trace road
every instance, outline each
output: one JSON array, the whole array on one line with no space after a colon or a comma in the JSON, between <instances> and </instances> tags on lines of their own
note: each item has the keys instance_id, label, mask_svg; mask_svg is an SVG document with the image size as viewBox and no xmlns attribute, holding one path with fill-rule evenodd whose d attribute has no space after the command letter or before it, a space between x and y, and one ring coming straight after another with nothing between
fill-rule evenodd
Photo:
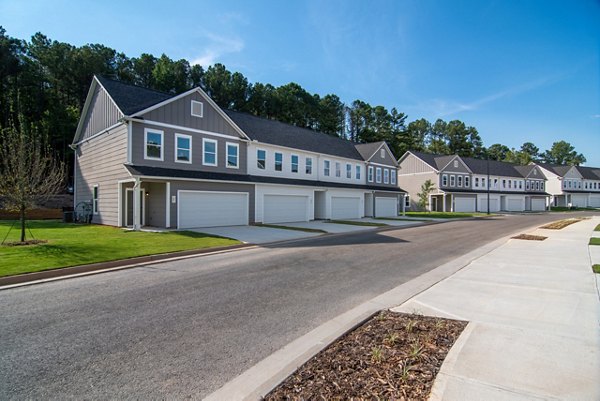
<instances>
[{"instance_id":1,"label":"road","mask_svg":"<svg viewBox=\"0 0 600 401\"><path fill-rule=\"evenodd\" d=\"M208 394L286 344L332 318L423 273L495 239L536 224L559 219L560 215L499 216L488 220L458 221L423 227L310 239L294 243L189 259L4 291L0 291L0 399L126 399L199 398Z\"/></svg>"}]
</instances>

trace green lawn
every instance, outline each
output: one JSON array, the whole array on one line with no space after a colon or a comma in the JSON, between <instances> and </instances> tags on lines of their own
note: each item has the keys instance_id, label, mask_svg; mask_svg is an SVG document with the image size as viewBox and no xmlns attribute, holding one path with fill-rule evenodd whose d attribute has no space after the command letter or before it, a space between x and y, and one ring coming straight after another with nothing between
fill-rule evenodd
<instances>
[{"instance_id":1,"label":"green lawn","mask_svg":"<svg viewBox=\"0 0 600 401\"><path fill-rule=\"evenodd\" d=\"M410 217L425 218L442 218L446 219L457 218L462 218L479 217L488 216L484 213L473 213L451 212L406 212L406 216Z\"/></svg>"},{"instance_id":2,"label":"green lawn","mask_svg":"<svg viewBox=\"0 0 600 401\"><path fill-rule=\"evenodd\" d=\"M553 212L557 212L586 211L596 211L599 209L593 208L587 208L571 207L573 208L565 207L551 207L551 211Z\"/></svg>"},{"instance_id":3,"label":"green lawn","mask_svg":"<svg viewBox=\"0 0 600 401\"><path fill-rule=\"evenodd\" d=\"M599 274L600 274L600 264L594 264L592 267L592 268L594 272L594 273Z\"/></svg>"},{"instance_id":4,"label":"green lawn","mask_svg":"<svg viewBox=\"0 0 600 401\"><path fill-rule=\"evenodd\" d=\"M350 225L363 226L364 226L385 227L389 225L382 223L369 222L357 221L337 220L331 220L327 223L342 224Z\"/></svg>"},{"instance_id":5,"label":"green lawn","mask_svg":"<svg viewBox=\"0 0 600 401\"><path fill-rule=\"evenodd\" d=\"M589 245L600 245L600 237L592 237L591 239L590 237Z\"/></svg>"},{"instance_id":6,"label":"green lawn","mask_svg":"<svg viewBox=\"0 0 600 401\"><path fill-rule=\"evenodd\" d=\"M600 224L598 225L597 225L594 231L600 231Z\"/></svg>"},{"instance_id":7,"label":"green lawn","mask_svg":"<svg viewBox=\"0 0 600 401\"><path fill-rule=\"evenodd\" d=\"M22 246L0 246L0 277L18 274L71 266L179 251L240 244L237 240L229 239L192 232L173 232L157 233L128 231L110 226L69 224L51 220L38 220L27 223L36 239L48 240L45 244ZM9 221L0 221L0 241L4 238L13 222ZM18 241L19 237L18 223L15 225L6 241Z\"/></svg>"}]
</instances>

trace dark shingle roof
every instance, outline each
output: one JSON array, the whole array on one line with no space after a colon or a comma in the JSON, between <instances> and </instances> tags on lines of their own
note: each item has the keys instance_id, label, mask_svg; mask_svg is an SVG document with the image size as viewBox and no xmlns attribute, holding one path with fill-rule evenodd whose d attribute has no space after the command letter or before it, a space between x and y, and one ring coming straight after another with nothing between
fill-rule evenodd
<instances>
[{"instance_id":1,"label":"dark shingle roof","mask_svg":"<svg viewBox=\"0 0 600 401\"><path fill-rule=\"evenodd\" d=\"M319 153L320 153L351 159L364 160L352 142L336 137L308 129L299 127L273 120L258 117L245 113L229 110L224 110L231 119L253 140L260 142Z\"/></svg>"},{"instance_id":2,"label":"dark shingle roof","mask_svg":"<svg viewBox=\"0 0 600 401\"><path fill-rule=\"evenodd\" d=\"M583 178L591 180L600 180L600 168L590 167L581 166L577 166L578 171L580 172L583 177Z\"/></svg>"},{"instance_id":3,"label":"dark shingle roof","mask_svg":"<svg viewBox=\"0 0 600 401\"><path fill-rule=\"evenodd\" d=\"M570 170L572 166L558 165L551 164L545 163L538 163L538 165L549 171L562 177L563 176Z\"/></svg>"},{"instance_id":4,"label":"dark shingle roof","mask_svg":"<svg viewBox=\"0 0 600 401\"><path fill-rule=\"evenodd\" d=\"M380 141L378 142L367 143L361 144L355 144L355 146L359 153L360 153L364 160L367 160L371 158L377 150L381 147L384 142Z\"/></svg>"},{"instance_id":5,"label":"dark shingle roof","mask_svg":"<svg viewBox=\"0 0 600 401\"><path fill-rule=\"evenodd\" d=\"M149 177L162 177L169 178L174 177L188 179L202 179L226 181L234 181L248 183L266 183L307 186L324 187L347 188L373 190L402 193L407 192L398 187L389 187L332 182L317 181L313 180L291 179L281 177L259 176L240 174L236 174L190 170L173 169L148 166L141 166L125 165L128 171L133 175Z\"/></svg>"},{"instance_id":6,"label":"dark shingle roof","mask_svg":"<svg viewBox=\"0 0 600 401\"><path fill-rule=\"evenodd\" d=\"M174 95L145 88L130 84L125 83L100 76L95 76L112 98L124 115L128 116L173 97Z\"/></svg>"}]
</instances>

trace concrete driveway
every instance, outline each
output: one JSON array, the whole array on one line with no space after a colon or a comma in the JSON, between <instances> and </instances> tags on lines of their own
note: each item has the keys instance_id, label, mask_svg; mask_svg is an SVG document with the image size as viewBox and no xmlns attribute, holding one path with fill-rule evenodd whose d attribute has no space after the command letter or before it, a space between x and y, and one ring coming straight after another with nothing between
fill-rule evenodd
<instances>
[{"instance_id":1,"label":"concrete driveway","mask_svg":"<svg viewBox=\"0 0 600 401\"><path fill-rule=\"evenodd\" d=\"M315 221L303 222L281 223L280 225L291 227L305 228L322 230L328 233L344 233L360 231L371 230L378 228L374 226L362 226L358 225L342 224L330 223L326 221L316 220ZM358 219L360 220L355 221L362 221L362 219Z\"/></svg>"},{"instance_id":2,"label":"concrete driveway","mask_svg":"<svg viewBox=\"0 0 600 401\"><path fill-rule=\"evenodd\" d=\"M317 236L322 234L292 230L255 226L231 226L229 227L216 227L192 229L188 230L203 233L231 238L238 240L245 243L256 244L261 244L279 241L298 239Z\"/></svg>"}]
</instances>

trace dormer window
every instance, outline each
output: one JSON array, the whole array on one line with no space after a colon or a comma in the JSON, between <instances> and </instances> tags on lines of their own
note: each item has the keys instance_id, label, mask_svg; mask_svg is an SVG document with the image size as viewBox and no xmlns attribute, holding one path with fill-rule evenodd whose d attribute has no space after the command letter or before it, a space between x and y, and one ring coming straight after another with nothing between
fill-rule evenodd
<instances>
[{"instance_id":1,"label":"dormer window","mask_svg":"<svg viewBox=\"0 0 600 401\"><path fill-rule=\"evenodd\" d=\"M203 116L203 103L198 101L192 100L191 103L191 114L192 116L202 118Z\"/></svg>"}]
</instances>

